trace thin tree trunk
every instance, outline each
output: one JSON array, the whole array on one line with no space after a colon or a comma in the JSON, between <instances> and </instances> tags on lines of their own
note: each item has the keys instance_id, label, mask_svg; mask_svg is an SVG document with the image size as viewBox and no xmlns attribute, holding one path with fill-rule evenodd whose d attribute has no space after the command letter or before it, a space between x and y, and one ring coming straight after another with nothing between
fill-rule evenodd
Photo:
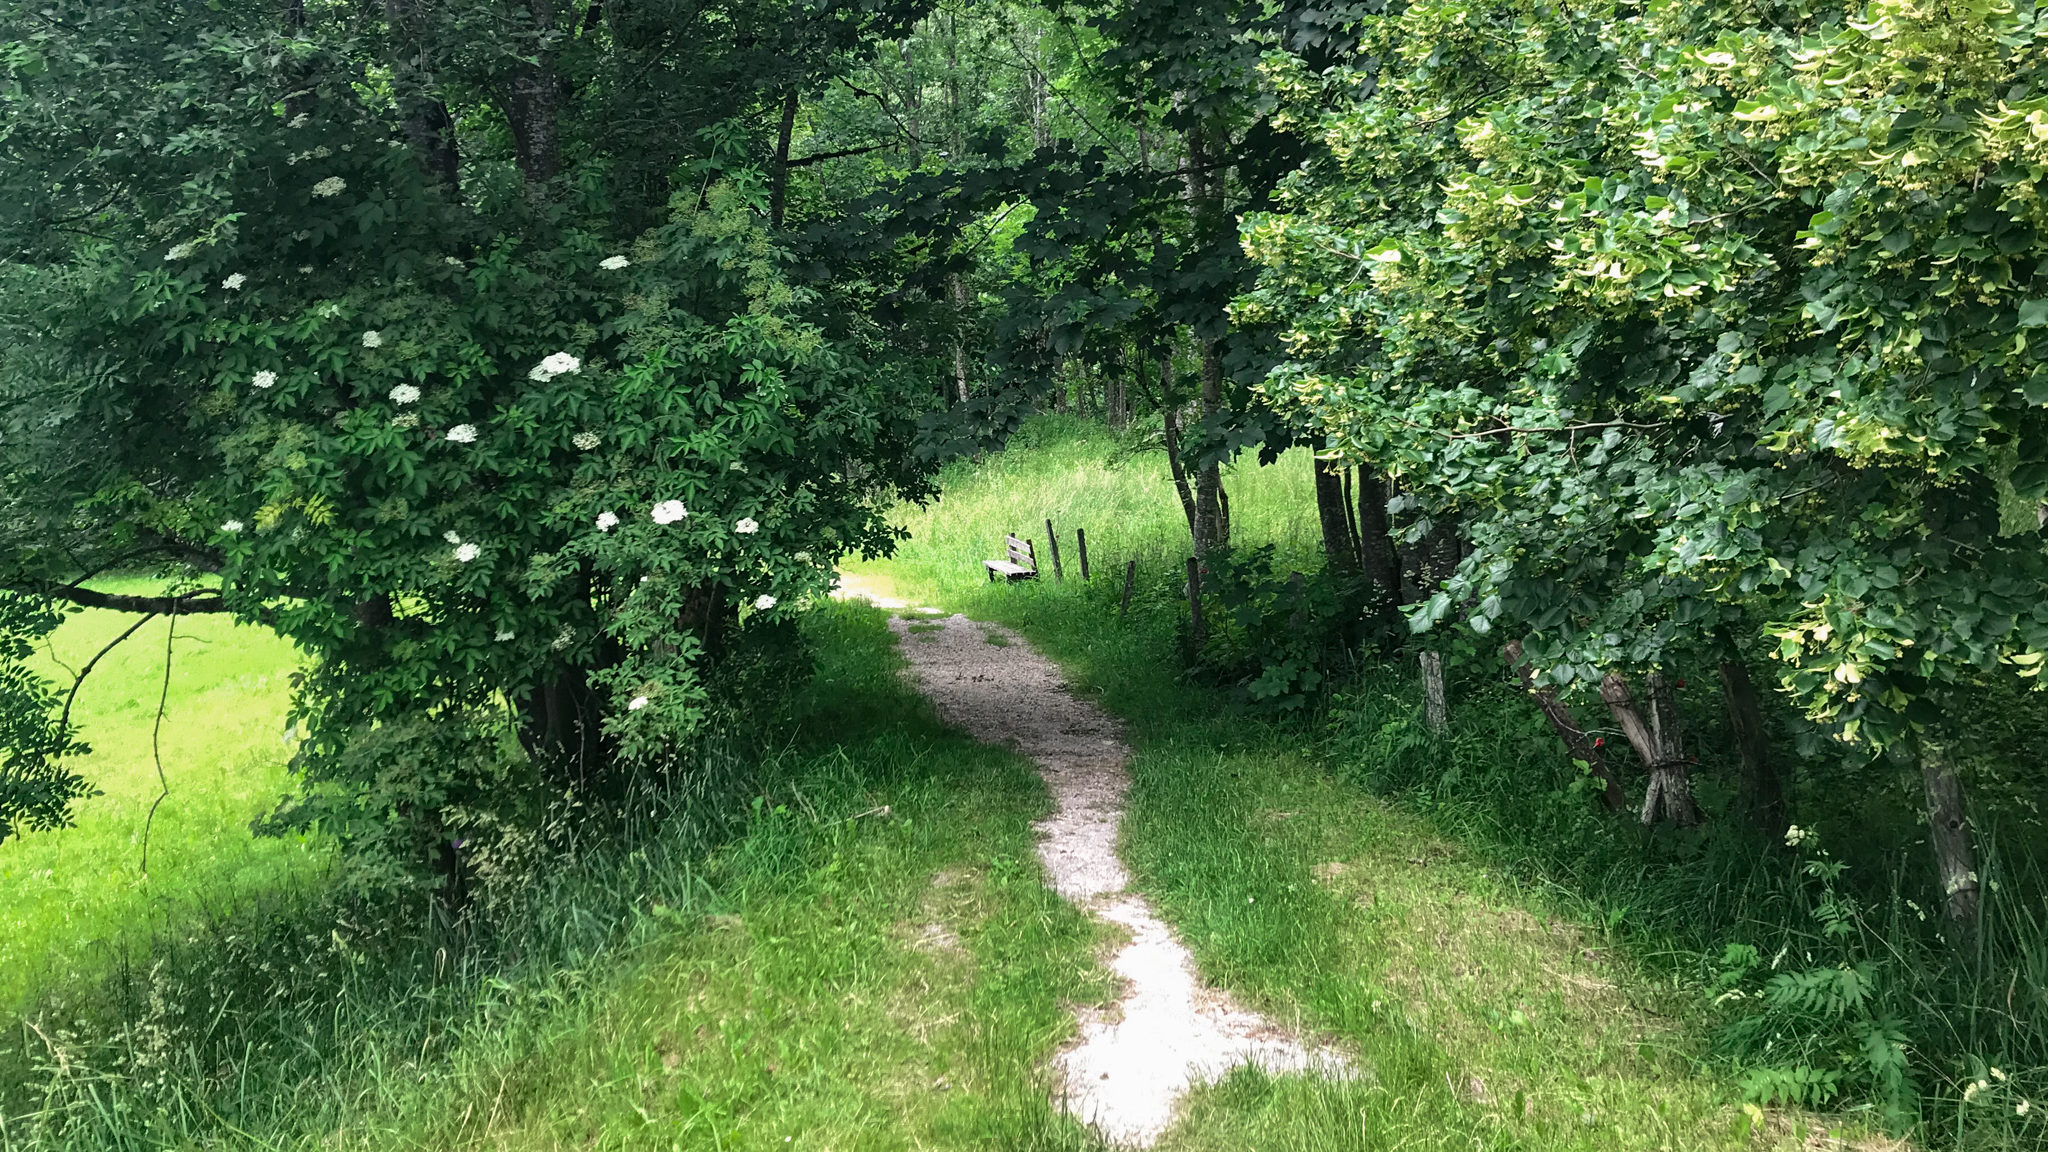
<instances>
[{"instance_id":1,"label":"thin tree trunk","mask_svg":"<svg viewBox=\"0 0 2048 1152\"><path fill-rule=\"evenodd\" d=\"M965 342L966 312L968 301L968 292L963 275L954 271L949 278L949 287L954 308L954 368L956 400L961 403L967 402L970 395Z\"/></svg>"},{"instance_id":2,"label":"thin tree trunk","mask_svg":"<svg viewBox=\"0 0 2048 1152\"><path fill-rule=\"evenodd\" d=\"M1651 718L1647 725L1637 708L1629 684L1619 673L1609 672L1602 680L1601 693L1635 752L1650 773L1640 817L1646 827L1666 818L1680 826L1698 825L1702 816L1693 798L1688 764L1683 755L1676 709L1668 686L1659 672L1649 677Z\"/></svg>"},{"instance_id":3,"label":"thin tree trunk","mask_svg":"<svg viewBox=\"0 0 2048 1152\"><path fill-rule=\"evenodd\" d=\"M1558 699L1554 691L1535 685L1532 674L1524 659L1521 641L1513 640L1504 645L1503 654L1525 689L1533 698L1574 759L1585 763L1602 786L1602 802L1609 811L1621 811L1626 805L1626 798L1618 776L1594 741L1578 723L1570 707Z\"/></svg>"},{"instance_id":4,"label":"thin tree trunk","mask_svg":"<svg viewBox=\"0 0 2048 1152\"><path fill-rule=\"evenodd\" d=\"M796 116L799 109L799 93L793 89L784 95L778 131L776 151L772 167L770 216L772 226L780 228L785 218L789 165Z\"/></svg>"},{"instance_id":5,"label":"thin tree trunk","mask_svg":"<svg viewBox=\"0 0 2048 1152\"><path fill-rule=\"evenodd\" d=\"M1332 461L1318 456L1314 461L1315 495L1327 566L1331 571L1347 571L1356 569L1358 545L1352 537L1339 470Z\"/></svg>"},{"instance_id":6,"label":"thin tree trunk","mask_svg":"<svg viewBox=\"0 0 2048 1152\"><path fill-rule=\"evenodd\" d=\"M1202 538L1196 502L1180 454L1178 406L1170 402L1162 407L1163 437L1173 482L1189 526L1194 547L1200 552ZM1170 375L1170 366L1162 363L1162 381Z\"/></svg>"},{"instance_id":7,"label":"thin tree trunk","mask_svg":"<svg viewBox=\"0 0 2048 1152\"><path fill-rule=\"evenodd\" d=\"M1770 756L1757 694L1745 665L1731 654L1719 662L1720 678L1729 725L1742 764L1738 800L1748 822L1773 844L1782 840L1789 823L1784 782Z\"/></svg>"},{"instance_id":8,"label":"thin tree trunk","mask_svg":"<svg viewBox=\"0 0 2048 1152\"><path fill-rule=\"evenodd\" d=\"M1919 753L1933 851L1948 918L1959 925L1975 928L1980 906L1980 885L1960 781L1952 757L1944 746L1922 740Z\"/></svg>"},{"instance_id":9,"label":"thin tree trunk","mask_svg":"<svg viewBox=\"0 0 2048 1152\"><path fill-rule=\"evenodd\" d=\"M1424 650L1418 655L1424 694L1426 725L1432 733L1441 734L1448 729L1448 708L1447 691L1444 678L1441 653L1433 650Z\"/></svg>"},{"instance_id":10,"label":"thin tree trunk","mask_svg":"<svg viewBox=\"0 0 2048 1152\"><path fill-rule=\"evenodd\" d=\"M1229 544L1228 530L1221 504L1220 461L1212 458L1201 466L1197 476L1195 497L1198 528L1196 546L1197 554L1204 554L1211 548ZM1202 351L1202 378L1199 410L1206 421L1217 415L1221 406L1221 360L1214 341L1205 344Z\"/></svg>"}]
</instances>

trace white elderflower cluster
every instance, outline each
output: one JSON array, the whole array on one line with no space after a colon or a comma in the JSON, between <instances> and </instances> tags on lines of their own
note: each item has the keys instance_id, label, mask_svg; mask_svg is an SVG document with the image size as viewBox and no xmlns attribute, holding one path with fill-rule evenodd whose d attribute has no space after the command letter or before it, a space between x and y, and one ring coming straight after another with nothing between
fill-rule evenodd
<instances>
[{"instance_id":1,"label":"white elderflower cluster","mask_svg":"<svg viewBox=\"0 0 2048 1152\"><path fill-rule=\"evenodd\" d=\"M643 696L637 696L630 701L627 706L629 711L637 711L643 709L648 705L649 701L647 697Z\"/></svg>"},{"instance_id":2,"label":"white elderflower cluster","mask_svg":"<svg viewBox=\"0 0 2048 1152\"><path fill-rule=\"evenodd\" d=\"M419 415L415 412L403 412L394 416L390 422L392 427L403 429L412 429L418 427L420 420Z\"/></svg>"},{"instance_id":3,"label":"white elderflower cluster","mask_svg":"<svg viewBox=\"0 0 2048 1152\"><path fill-rule=\"evenodd\" d=\"M314 196L320 198L330 198L339 194L346 189L347 185L345 180L337 176L331 176L316 183L311 191Z\"/></svg>"},{"instance_id":4,"label":"white elderflower cluster","mask_svg":"<svg viewBox=\"0 0 2048 1152\"><path fill-rule=\"evenodd\" d=\"M599 267L605 270L621 270L629 266L631 262L622 255L614 255L601 261Z\"/></svg>"},{"instance_id":5,"label":"white elderflower cluster","mask_svg":"<svg viewBox=\"0 0 2048 1152\"><path fill-rule=\"evenodd\" d=\"M458 545L462 543L462 540L458 533L451 529L443 532L443 539L451 545Z\"/></svg>"},{"instance_id":6,"label":"white elderflower cluster","mask_svg":"<svg viewBox=\"0 0 2048 1152\"><path fill-rule=\"evenodd\" d=\"M572 435L572 443L575 448L581 451L592 451L601 445L601 439L596 433L588 431L582 431Z\"/></svg>"},{"instance_id":7,"label":"white elderflower cluster","mask_svg":"<svg viewBox=\"0 0 2048 1152\"><path fill-rule=\"evenodd\" d=\"M774 608L778 602L774 595L762 594L754 601L754 608L758 611L766 611Z\"/></svg>"},{"instance_id":8,"label":"white elderflower cluster","mask_svg":"<svg viewBox=\"0 0 2048 1152\"><path fill-rule=\"evenodd\" d=\"M515 632L511 630L498 630L495 634L494 640L501 643L511 641L516 638Z\"/></svg>"},{"instance_id":9,"label":"white elderflower cluster","mask_svg":"<svg viewBox=\"0 0 2048 1152\"><path fill-rule=\"evenodd\" d=\"M810 553L806 551L800 551L793 554L793 559L801 563L810 563L812 558Z\"/></svg>"},{"instance_id":10,"label":"white elderflower cluster","mask_svg":"<svg viewBox=\"0 0 2048 1152\"><path fill-rule=\"evenodd\" d=\"M1796 847L1800 846L1811 834L1810 830L1804 829L1796 825L1791 825L1786 830L1784 840L1787 846Z\"/></svg>"},{"instance_id":11,"label":"white elderflower cluster","mask_svg":"<svg viewBox=\"0 0 2048 1152\"><path fill-rule=\"evenodd\" d=\"M392 389L388 398L394 403L400 405L407 405L417 402L421 397L421 391L417 386L410 384L400 384Z\"/></svg>"},{"instance_id":12,"label":"white elderflower cluster","mask_svg":"<svg viewBox=\"0 0 2048 1152\"><path fill-rule=\"evenodd\" d=\"M456 425L448 430L445 437L447 441L459 444L474 444L478 438L478 432L475 425L465 423Z\"/></svg>"},{"instance_id":13,"label":"white elderflower cluster","mask_svg":"<svg viewBox=\"0 0 2048 1152\"><path fill-rule=\"evenodd\" d=\"M443 257L444 264L454 267L465 267L464 262L459 258L452 256Z\"/></svg>"},{"instance_id":14,"label":"white elderflower cluster","mask_svg":"<svg viewBox=\"0 0 2048 1152\"><path fill-rule=\"evenodd\" d=\"M578 358L567 352L558 352L549 356L529 371L529 379L538 382L547 382L560 375L580 373L581 364Z\"/></svg>"},{"instance_id":15,"label":"white elderflower cluster","mask_svg":"<svg viewBox=\"0 0 2048 1152\"><path fill-rule=\"evenodd\" d=\"M243 274L238 272L231 274L222 280L221 287L228 290L239 290L247 281L247 277Z\"/></svg>"},{"instance_id":16,"label":"white elderflower cluster","mask_svg":"<svg viewBox=\"0 0 2048 1152\"><path fill-rule=\"evenodd\" d=\"M734 530L736 534L749 535L757 533L759 529L759 524L751 518L742 518L734 523Z\"/></svg>"},{"instance_id":17,"label":"white elderflower cluster","mask_svg":"<svg viewBox=\"0 0 2048 1152\"><path fill-rule=\"evenodd\" d=\"M384 342L384 336L380 330L367 330L362 335L360 339L361 346L370 349L382 348Z\"/></svg>"},{"instance_id":18,"label":"white elderflower cluster","mask_svg":"<svg viewBox=\"0 0 2048 1152\"><path fill-rule=\"evenodd\" d=\"M221 524L220 531L229 534L237 534L245 530L245 523L239 519L229 519Z\"/></svg>"},{"instance_id":19,"label":"white elderflower cluster","mask_svg":"<svg viewBox=\"0 0 2048 1152\"><path fill-rule=\"evenodd\" d=\"M615 512L607 510L596 516L595 525L600 532L608 532L619 524L619 518Z\"/></svg>"},{"instance_id":20,"label":"white elderflower cluster","mask_svg":"<svg viewBox=\"0 0 2048 1152\"><path fill-rule=\"evenodd\" d=\"M269 389L277 383L277 374L270 370L262 370L255 373L251 382L253 387L260 389Z\"/></svg>"},{"instance_id":21,"label":"white elderflower cluster","mask_svg":"<svg viewBox=\"0 0 2048 1152\"><path fill-rule=\"evenodd\" d=\"M574 629L565 626L550 645L551 649L555 651L561 651L567 649L574 643L575 636Z\"/></svg>"},{"instance_id":22,"label":"white elderflower cluster","mask_svg":"<svg viewBox=\"0 0 2048 1152\"><path fill-rule=\"evenodd\" d=\"M655 505L651 511L651 518L658 524L671 524L687 517L688 511L680 500L668 500Z\"/></svg>"},{"instance_id":23,"label":"white elderflower cluster","mask_svg":"<svg viewBox=\"0 0 2048 1152\"><path fill-rule=\"evenodd\" d=\"M454 554L455 559L460 563L468 563L476 559L480 554L480 547L473 543L464 543L457 547Z\"/></svg>"},{"instance_id":24,"label":"white elderflower cluster","mask_svg":"<svg viewBox=\"0 0 2048 1152\"><path fill-rule=\"evenodd\" d=\"M167 252L164 258L166 262L178 261L190 258L197 251L197 244L193 242L182 242L171 247Z\"/></svg>"}]
</instances>

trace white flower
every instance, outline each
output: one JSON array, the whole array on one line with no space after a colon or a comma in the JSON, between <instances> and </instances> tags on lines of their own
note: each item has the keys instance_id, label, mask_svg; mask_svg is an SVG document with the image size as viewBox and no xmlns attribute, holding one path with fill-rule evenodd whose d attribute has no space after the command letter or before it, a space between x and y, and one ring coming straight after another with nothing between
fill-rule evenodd
<instances>
[{"instance_id":1,"label":"white flower","mask_svg":"<svg viewBox=\"0 0 2048 1152\"><path fill-rule=\"evenodd\" d=\"M756 533L759 528L758 522L750 518L742 518L735 522L734 529L735 533L743 535L750 535Z\"/></svg>"},{"instance_id":2,"label":"white flower","mask_svg":"<svg viewBox=\"0 0 2048 1152\"><path fill-rule=\"evenodd\" d=\"M269 370L261 370L254 374L251 382L253 387L260 389L268 389L274 386L277 380L276 372Z\"/></svg>"},{"instance_id":3,"label":"white flower","mask_svg":"<svg viewBox=\"0 0 2048 1152\"><path fill-rule=\"evenodd\" d=\"M766 611L774 608L777 603L776 597L766 594L758 596L754 603L754 608L759 611Z\"/></svg>"},{"instance_id":4,"label":"white flower","mask_svg":"<svg viewBox=\"0 0 2048 1152\"><path fill-rule=\"evenodd\" d=\"M298 270L301 274L309 275L315 271L314 265L301 265Z\"/></svg>"},{"instance_id":5,"label":"white flower","mask_svg":"<svg viewBox=\"0 0 2048 1152\"><path fill-rule=\"evenodd\" d=\"M450 442L461 444L470 444L476 442L478 435L478 431L474 425L463 423L450 428L445 437Z\"/></svg>"},{"instance_id":6,"label":"white flower","mask_svg":"<svg viewBox=\"0 0 2048 1152\"><path fill-rule=\"evenodd\" d=\"M361 347L373 349L382 347L384 342L383 334L378 330L366 330L361 337Z\"/></svg>"},{"instance_id":7,"label":"white flower","mask_svg":"<svg viewBox=\"0 0 2048 1152\"><path fill-rule=\"evenodd\" d=\"M443 533L443 539L448 543L452 545L458 545L463 542L458 533L451 529Z\"/></svg>"},{"instance_id":8,"label":"white flower","mask_svg":"<svg viewBox=\"0 0 2048 1152\"><path fill-rule=\"evenodd\" d=\"M303 128L308 124L310 119L309 114L302 112L291 119L287 124L288 128L297 129Z\"/></svg>"},{"instance_id":9,"label":"white flower","mask_svg":"<svg viewBox=\"0 0 2048 1152\"><path fill-rule=\"evenodd\" d=\"M2029 1114L2031 1106L2029 1101L2022 1099L2015 1107L2015 1114L2019 1116L2025 1116Z\"/></svg>"},{"instance_id":10,"label":"white flower","mask_svg":"<svg viewBox=\"0 0 2048 1152\"><path fill-rule=\"evenodd\" d=\"M480 554L480 547L473 543L465 543L457 547L454 554L455 559L461 563L468 563L476 559Z\"/></svg>"},{"instance_id":11,"label":"white flower","mask_svg":"<svg viewBox=\"0 0 2048 1152\"><path fill-rule=\"evenodd\" d=\"M220 531L230 534L236 534L242 532L245 527L244 522L238 519L229 519L221 524Z\"/></svg>"},{"instance_id":12,"label":"white flower","mask_svg":"<svg viewBox=\"0 0 2048 1152\"><path fill-rule=\"evenodd\" d=\"M647 696L638 696L629 701L628 708L631 711L637 711L646 707L649 702Z\"/></svg>"},{"instance_id":13,"label":"white flower","mask_svg":"<svg viewBox=\"0 0 2048 1152\"><path fill-rule=\"evenodd\" d=\"M196 250L197 245L193 242L184 242L175 245L168 250L164 258L166 262L183 260L192 256Z\"/></svg>"},{"instance_id":14,"label":"white flower","mask_svg":"<svg viewBox=\"0 0 2048 1152\"><path fill-rule=\"evenodd\" d=\"M498 642L508 642L515 639L515 632L508 630L500 630L495 633L495 640Z\"/></svg>"},{"instance_id":15,"label":"white flower","mask_svg":"<svg viewBox=\"0 0 2048 1152\"><path fill-rule=\"evenodd\" d=\"M619 517L612 511L607 510L599 514L595 522L597 529L602 532L607 532L618 525Z\"/></svg>"},{"instance_id":16,"label":"white flower","mask_svg":"<svg viewBox=\"0 0 2048 1152\"><path fill-rule=\"evenodd\" d=\"M390 422L392 427L403 429L409 429L416 428L421 420L417 412L403 412L394 416Z\"/></svg>"},{"instance_id":17,"label":"white flower","mask_svg":"<svg viewBox=\"0 0 2048 1152\"><path fill-rule=\"evenodd\" d=\"M614 255L601 261L599 267L606 270L620 270L629 266L631 262L622 255Z\"/></svg>"},{"instance_id":18,"label":"white flower","mask_svg":"<svg viewBox=\"0 0 2048 1152\"><path fill-rule=\"evenodd\" d=\"M389 395L390 400L395 404L406 405L417 402L421 396L421 391L417 386L409 384L402 384L393 388Z\"/></svg>"},{"instance_id":19,"label":"white flower","mask_svg":"<svg viewBox=\"0 0 2048 1152\"><path fill-rule=\"evenodd\" d=\"M804 551L800 551L793 554L793 559L801 563L810 563L812 558L808 552Z\"/></svg>"},{"instance_id":20,"label":"white flower","mask_svg":"<svg viewBox=\"0 0 2048 1152\"><path fill-rule=\"evenodd\" d=\"M601 443L601 439L595 432L583 431L572 436L572 443L579 451L590 451L596 449Z\"/></svg>"},{"instance_id":21,"label":"white flower","mask_svg":"<svg viewBox=\"0 0 2048 1152\"><path fill-rule=\"evenodd\" d=\"M1787 846L1797 847L1808 837L1810 833L1796 825L1792 825L1787 828L1784 839Z\"/></svg>"},{"instance_id":22,"label":"white flower","mask_svg":"<svg viewBox=\"0 0 2048 1152\"><path fill-rule=\"evenodd\" d=\"M332 197L344 191L347 186L345 180L336 176L331 176L316 183L311 191L315 197L324 198Z\"/></svg>"},{"instance_id":23,"label":"white flower","mask_svg":"<svg viewBox=\"0 0 2048 1152\"><path fill-rule=\"evenodd\" d=\"M574 630L565 626L551 644L551 649L557 651L564 650L572 645L574 641Z\"/></svg>"},{"instance_id":24,"label":"white flower","mask_svg":"<svg viewBox=\"0 0 2048 1152\"><path fill-rule=\"evenodd\" d=\"M529 372L529 379L538 382L546 382L560 375L580 373L581 362L578 358L566 352L558 352L547 357Z\"/></svg>"},{"instance_id":25,"label":"white flower","mask_svg":"<svg viewBox=\"0 0 2048 1152\"><path fill-rule=\"evenodd\" d=\"M465 267L464 262L459 258L452 256L443 257L444 264L454 267Z\"/></svg>"},{"instance_id":26,"label":"white flower","mask_svg":"<svg viewBox=\"0 0 2048 1152\"><path fill-rule=\"evenodd\" d=\"M651 517L658 524L671 524L685 517L689 514L680 500L668 500L655 505L651 511Z\"/></svg>"},{"instance_id":27,"label":"white flower","mask_svg":"<svg viewBox=\"0 0 2048 1152\"><path fill-rule=\"evenodd\" d=\"M246 282L246 276L240 272L229 274L221 283L221 288L231 290L239 290Z\"/></svg>"}]
</instances>

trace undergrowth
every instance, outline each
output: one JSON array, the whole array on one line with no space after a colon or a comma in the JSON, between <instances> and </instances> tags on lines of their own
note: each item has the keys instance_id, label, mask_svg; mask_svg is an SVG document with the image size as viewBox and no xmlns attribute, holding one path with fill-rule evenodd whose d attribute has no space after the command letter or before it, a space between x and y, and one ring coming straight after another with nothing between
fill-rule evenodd
<instances>
[{"instance_id":1,"label":"undergrowth","mask_svg":"<svg viewBox=\"0 0 2048 1152\"><path fill-rule=\"evenodd\" d=\"M1289 457L1269 471L1243 461L1231 475L1234 553L1208 563L1208 648L1192 653L1184 571L1186 528L1159 461L1143 440L1063 418L1043 418L1007 453L947 472L937 506L902 513L912 538L896 559L868 570L905 593L1013 625L1046 647L1144 731L1181 741L1224 709L1232 738L1313 759L1328 779L1395 801L1535 897L1551 901L1620 949L1686 1020L1685 1058L1714 1071L1758 1118L1777 1108L1824 1109L1943 1145L1975 1149L2038 1148L2048 1137L2048 924L2039 827L1979 817L1986 907L1976 934L1944 930L1910 781L1872 780L1885 766L1844 767L1782 738L1771 754L1793 761L1795 844L1760 844L1729 811L1735 773L1716 693L1696 683L1680 692L1702 802L1715 814L1703 830L1649 829L1601 811L1590 775L1570 759L1493 651L1452 646L1453 725L1441 735L1425 729L1413 661L1394 638L1332 613L1343 591L1322 581L1306 462ZM978 568L1008 526L1103 507L1088 523L1095 575L990 586ZM1094 546L1097 520L1114 524L1114 548ZM1139 564L1127 607L1123 582L1129 559ZM1845 807L1841 796L1878 797Z\"/></svg>"}]
</instances>

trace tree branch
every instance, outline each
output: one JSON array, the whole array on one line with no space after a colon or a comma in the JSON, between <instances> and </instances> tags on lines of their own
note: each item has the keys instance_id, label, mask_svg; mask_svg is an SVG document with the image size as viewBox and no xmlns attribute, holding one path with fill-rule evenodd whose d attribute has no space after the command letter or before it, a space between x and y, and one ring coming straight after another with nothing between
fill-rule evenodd
<instances>
[{"instance_id":1,"label":"tree branch","mask_svg":"<svg viewBox=\"0 0 2048 1152\"><path fill-rule=\"evenodd\" d=\"M224 613L229 611L218 590L205 589L174 596L145 596L105 593L84 588L60 586L46 587L10 589L25 595L39 596L71 602L84 607L154 614L193 614Z\"/></svg>"}]
</instances>

